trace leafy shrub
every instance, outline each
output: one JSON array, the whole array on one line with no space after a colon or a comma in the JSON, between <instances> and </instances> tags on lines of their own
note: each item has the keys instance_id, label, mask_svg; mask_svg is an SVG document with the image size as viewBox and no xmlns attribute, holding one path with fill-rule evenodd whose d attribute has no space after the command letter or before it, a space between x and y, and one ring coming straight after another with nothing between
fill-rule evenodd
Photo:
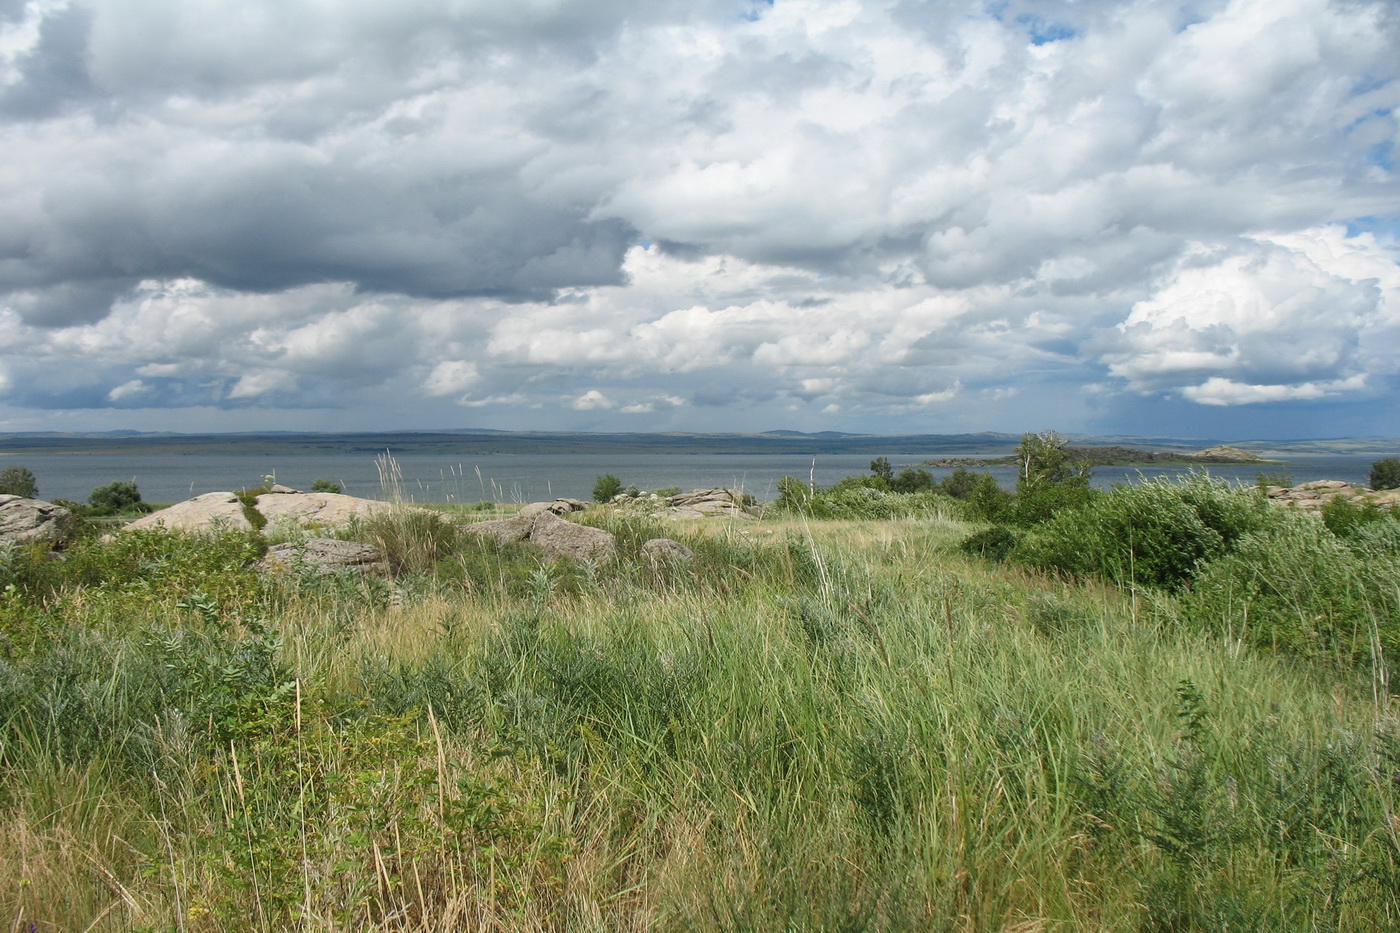
<instances>
[{"instance_id":1,"label":"leafy shrub","mask_svg":"<svg viewBox=\"0 0 1400 933\"><path fill-rule=\"evenodd\" d=\"M1375 502L1360 502L1341 496L1336 496L1326 502L1323 506L1321 513L1324 523L1329 530L1340 538L1349 539L1356 535L1363 527L1377 523L1399 518L1387 510L1382 510Z\"/></svg>"},{"instance_id":2,"label":"leafy shrub","mask_svg":"<svg viewBox=\"0 0 1400 933\"><path fill-rule=\"evenodd\" d=\"M597 477L592 492L593 500L600 503L609 502L623 491L623 485L620 479L612 474L605 474Z\"/></svg>"},{"instance_id":3,"label":"leafy shrub","mask_svg":"<svg viewBox=\"0 0 1400 933\"><path fill-rule=\"evenodd\" d=\"M936 484L937 490L956 499L963 500L969 499L974 493L978 487L982 476L991 479L994 485L996 480L986 473L975 474L965 468L956 469L948 476Z\"/></svg>"},{"instance_id":4,"label":"leafy shrub","mask_svg":"<svg viewBox=\"0 0 1400 933\"><path fill-rule=\"evenodd\" d=\"M88 503L94 515L111 515L142 503L142 498L135 481L115 481L106 485L94 488L89 496Z\"/></svg>"},{"instance_id":5,"label":"leafy shrub","mask_svg":"<svg viewBox=\"0 0 1400 933\"><path fill-rule=\"evenodd\" d=\"M1374 462L1371 467L1369 475L1369 485L1376 490L1382 490L1400 488L1400 459L1394 458L1386 458Z\"/></svg>"},{"instance_id":6,"label":"leafy shrub","mask_svg":"<svg viewBox=\"0 0 1400 933\"><path fill-rule=\"evenodd\" d=\"M926 470L915 468L906 468L890 481L890 488L897 493L911 493L934 490L936 485L930 473Z\"/></svg>"},{"instance_id":7,"label":"leafy shrub","mask_svg":"<svg viewBox=\"0 0 1400 933\"><path fill-rule=\"evenodd\" d=\"M5 468L0 474L0 494L7 494L30 498L37 497L38 493L37 481L33 473L25 467L16 465Z\"/></svg>"},{"instance_id":8,"label":"leafy shrub","mask_svg":"<svg viewBox=\"0 0 1400 933\"><path fill-rule=\"evenodd\" d=\"M1002 521L1006 518L1012 499L1012 495L1002 489L990 473L982 472L973 475L972 483L965 496L957 497L966 503L966 511L968 519L992 522Z\"/></svg>"},{"instance_id":9,"label":"leafy shrub","mask_svg":"<svg viewBox=\"0 0 1400 933\"><path fill-rule=\"evenodd\" d=\"M314 480L311 486L311 491L314 492L338 494L342 492L342 487L340 483L327 479L322 478Z\"/></svg>"},{"instance_id":10,"label":"leafy shrub","mask_svg":"<svg viewBox=\"0 0 1400 933\"><path fill-rule=\"evenodd\" d=\"M1252 643L1281 649L1307 657L1351 664L1371 659L1374 635L1385 653L1393 656L1400 644L1400 559L1381 553L1364 561L1312 516L1279 510L1274 520L1237 541L1232 551L1204 566L1190 591L1182 596L1182 614L1203 627L1241 637Z\"/></svg>"},{"instance_id":11,"label":"leafy shrub","mask_svg":"<svg viewBox=\"0 0 1400 933\"><path fill-rule=\"evenodd\" d=\"M1028 527L1046 522L1063 511L1080 509L1089 505L1099 494L1085 483L1068 482L1064 483L1043 483L1026 486L1020 486L1003 511L1006 518L1016 524Z\"/></svg>"},{"instance_id":12,"label":"leafy shrub","mask_svg":"<svg viewBox=\"0 0 1400 933\"><path fill-rule=\"evenodd\" d=\"M1091 506L1062 512L1030 532L1017 549L1016 557L1044 569L1076 576L1098 576L1120 583L1173 587L1186 582L1199 562L1223 550L1223 537L1205 524L1192 506L1181 497L1180 488L1168 483L1151 482L1119 488L1098 498Z\"/></svg>"},{"instance_id":13,"label":"leafy shrub","mask_svg":"<svg viewBox=\"0 0 1400 933\"><path fill-rule=\"evenodd\" d=\"M1019 540L1018 533L1004 525L996 525L965 538L958 546L963 553L984 557L999 562L1004 561L1009 557Z\"/></svg>"}]
</instances>

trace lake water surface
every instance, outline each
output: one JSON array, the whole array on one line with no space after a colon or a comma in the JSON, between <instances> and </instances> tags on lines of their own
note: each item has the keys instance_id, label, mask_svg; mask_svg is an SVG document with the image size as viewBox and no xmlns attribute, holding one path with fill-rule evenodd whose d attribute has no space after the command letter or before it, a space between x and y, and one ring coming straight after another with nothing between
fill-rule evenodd
<instances>
[{"instance_id":1,"label":"lake water surface","mask_svg":"<svg viewBox=\"0 0 1400 933\"><path fill-rule=\"evenodd\" d=\"M418 502L527 502L563 496L588 499L597 476L610 473L644 490L675 486L684 490L722 486L742 488L764 502L776 498L778 481L787 474L828 486L846 475L867 473L871 459L887 455L897 470L914 462L908 455L891 455L874 448L869 453L808 456L781 454L503 454L459 456L405 454L396 458L404 498ZM26 454L0 457L0 466L23 465L36 474L41 498L85 501L92 488L117 480L135 480L146 502L173 503L204 492L255 487L269 474L282 484L305 490L319 477L339 482L347 494L379 498L383 493L377 458L363 454L328 453L311 455L197 454ZM1211 475L1252 485L1260 472L1289 474L1294 483L1323 478L1365 483L1374 456L1309 455L1277 463L1208 467ZM1102 467L1095 470L1094 483L1099 487L1186 472L1184 467ZM1015 485L1014 467L995 467L990 470L1007 489ZM933 469L936 479L952 470Z\"/></svg>"}]
</instances>

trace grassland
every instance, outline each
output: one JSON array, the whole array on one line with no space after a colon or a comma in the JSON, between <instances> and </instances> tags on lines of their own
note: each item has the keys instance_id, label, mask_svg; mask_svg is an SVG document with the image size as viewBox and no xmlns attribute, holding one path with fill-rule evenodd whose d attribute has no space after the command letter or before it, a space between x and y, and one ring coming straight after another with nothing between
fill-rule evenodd
<instances>
[{"instance_id":1,"label":"grassland","mask_svg":"<svg viewBox=\"0 0 1400 933\"><path fill-rule=\"evenodd\" d=\"M1381 652L1286 651L1244 634L1228 594L1203 602L1188 588L987 562L957 548L975 530L957 502L926 497L918 515L826 521L789 513L753 522L674 525L597 508L585 519L618 533L621 558L611 565L545 564L521 546L496 546L459 533L465 513L426 520L403 516L350 532L388 546L402 574L393 579L260 575L249 566L265 539L138 534L76 543L61 562L12 548L0 557L0 921L17 930L834 930L1006 931L1389 930L1400 928L1400 732ZM696 552L689 563L650 566L638 555L641 542L664 534ZM1363 593L1361 610L1389 624L1394 604Z\"/></svg>"}]
</instances>

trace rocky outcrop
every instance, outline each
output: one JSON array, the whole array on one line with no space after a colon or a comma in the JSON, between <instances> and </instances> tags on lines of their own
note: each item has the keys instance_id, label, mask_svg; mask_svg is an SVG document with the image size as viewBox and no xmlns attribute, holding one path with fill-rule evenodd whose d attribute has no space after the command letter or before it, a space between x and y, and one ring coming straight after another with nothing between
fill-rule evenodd
<instances>
[{"instance_id":1,"label":"rocky outcrop","mask_svg":"<svg viewBox=\"0 0 1400 933\"><path fill-rule=\"evenodd\" d=\"M533 517L545 512L560 516L585 510L588 504L579 500L560 497L551 502L538 502L527 504L520 509L517 515Z\"/></svg>"},{"instance_id":2,"label":"rocky outcrop","mask_svg":"<svg viewBox=\"0 0 1400 933\"><path fill-rule=\"evenodd\" d=\"M334 527L375 516L398 507L390 503L331 493L303 493L288 487L278 486L256 498L253 508L269 526L297 529ZM218 528L241 531L253 530L243 502L233 492L206 493L143 517L126 525L124 530L162 527L171 530L200 531Z\"/></svg>"},{"instance_id":3,"label":"rocky outcrop","mask_svg":"<svg viewBox=\"0 0 1400 933\"><path fill-rule=\"evenodd\" d=\"M1393 508L1400 499L1400 490L1373 491L1368 487L1336 480L1316 480L1289 487L1271 486L1265 487L1265 494L1271 500L1305 511L1319 511L1329 502L1338 498L1354 500L1359 504L1373 504L1383 509Z\"/></svg>"},{"instance_id":4,"label":"rocky outcrop","mask_svg":"<svg viewBox=\"0 0 1400 933\"><path fill-rule=\"evenodd\" d=\"M9 494L0 494L0 545L11 541L20 544L47 544L53 546L60 546L66 543L71 530L72 514L68 509L46 501Z\"/></svg>"},{"instance_id":5,"label":"rocky outcrop","mask_svg":"<svg viewBox=\"0 0 1400 933\"><path fill-rule=\"evenodd\" d=\"M140 518L124 526L123 531L163 528L167 530L202 531L217 529L240 531L251 531L253 526L245 514L243 503L231 492L212 492L203 494Z\"/></svg>"},{"instance_id":6,"label":"rocky outcrop","mask_svg":"<svg viewBox=\"0 0 1400 933\"><path fill-rule=\"evenodd\" d=\"M566 521L547 508L526 510L528 506L516 515L506 519L475 523L463 527L466 533L501 542L527 542L551 559L564 558L604 562L612 560L616 555L616 538L610 532Z\"/></svg>"},{"instance_id":7,"label":"rocky outcrop","mask_svg":"<svg viewBox=\"0 0 1400 933\"><path fill-rule=\"evenodd\" d=\"M752 519L756 517L755 511L756 503L752 496L731 489L718 488L705 490L696 490L671 497L666 512L676 519L693 519L719 517L742 519Z\"/></svg>"},{"instance_id":8,"label":"rocky outcrop","mask_svg":"<svg viewBox=\"0 0 1400 933\"><path fill-rule=\"evenodd\" d=\"M353 520L364 520L394 509L395 505L383 501L366 499L335 493L302 493L294 491L281 492L275 490L257 497L255 508L270 524L298 527L331 527L345 524Z\"/></svg>"},{"instance_id":9,"label":"rocky outcrop","mask_svg":"<svg viewBox=\"0 0 1400 933\"><path fill-rule=\"evenodd\" d=\"M388 575L389 567L382 550L371 545L326 538L313 538L303 543L289 542L273 546L258 564L259 569L269 572L308 571L319 574L352 573Z\"/></svg>"},{"instance_id":10,"label":"rocky outcrop","mask_svg":"<svg viewBox=\"0 0 1400 933\"><path fill-rule=\"evenodd\" d=\"M717 488L691 491L668 497L646 494L636 497L623 495L613 498L612 504L619 508L634 511L640 511L680 519L698 519L716 517L751 519L757 517L757 505L754 497L735 490Z\"/></svg>"}]
</instances>

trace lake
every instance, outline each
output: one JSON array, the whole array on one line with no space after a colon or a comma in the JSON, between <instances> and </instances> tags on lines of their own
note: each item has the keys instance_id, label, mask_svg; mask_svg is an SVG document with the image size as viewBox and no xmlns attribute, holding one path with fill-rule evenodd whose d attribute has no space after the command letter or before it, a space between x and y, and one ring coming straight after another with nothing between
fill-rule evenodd
<instances>
[{"instance_id":1,"label":"lake","mask_svg":"<svg viewBox=\"0 0 1400 933\"><path fill-rule=\"evenodd\" d=\"M908 455L889 454L873 447L868 453L809 455L773 454L574 454L398 455L403 497L415 502L527 502L563 496L589 500L596 477L609 473L644 490L674 486L684 490L722 486L740 488L765 502L777 497L777 482L787 474L828 486L846 475L867 473L871 459L887 455L897 470L914 462ZM41 498L85 501L92 488L117 480L134 480L148 503L173 503L204 492L255 487L269 474L285 485L305 490L319 477L340 483L347 494L378 498L384 495L376 458L362 453L316 454L53 454L0 456L0 466L23 465L36 474ZM1295 483L1321 478L1365 483L1375 456L1307 455L1276 463L1209 466L1211 475L1252 485L1258 472L1288 473ZM1093 484L1100 487L1158 476L1185 473L1185 467L1097 467ZM1007 489L1015 485L1014 467L995 467L990 470ZM937 479L953 471L932 469Z\"/></svg>"}]
</instances>

